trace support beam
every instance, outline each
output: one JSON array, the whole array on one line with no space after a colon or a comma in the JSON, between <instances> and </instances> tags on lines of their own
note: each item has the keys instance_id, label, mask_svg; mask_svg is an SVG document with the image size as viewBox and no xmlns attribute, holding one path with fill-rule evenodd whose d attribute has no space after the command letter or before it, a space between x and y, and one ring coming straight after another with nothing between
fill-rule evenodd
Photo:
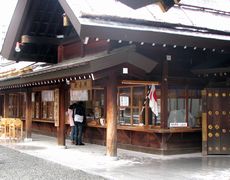
<instances>
[{"instance_id":1,"label":"support beam","mask_svg":"<svg viewBox=\"0 0 230 180\"><path fill-rule=\"evenodd\" d=\"M8 93L4 95L4 116L5 118L9 117L9 94Z\"/></svg>"},{"instance_id":2,"label":"support beam","mask_svg":"<svg viewBox=\"0 0 230 180\"><path fill-rule=\"evenodd\" d=\"M163 64L162 76L161 89L161 128L167 128L168 112L168 62L166 61L164 61Z\"/></svg>"},{"instance_id":3,"label":"support beam","mask_svg":"<svg viewBox=\"0 0 230 180\"><path fill-rule=\"evenodd\" d=\"M59 45L61 41L61 40L55 37L55 38L46 37L32 36L26 35L22 35L21 38L21 42L19 43L25 44L29 43L36 44L34 43L39 44L46 44Z\"/></svg>"},{"instance_id":4,"label":"support beam","mask_svg":"<svg viewBox=\"0 0 230 180\"><path fill-rule=\"evenodd\" d=\"M109 76L107 86L107 113L106 111L107 117L106 116L107 123L106 142L106 152L107 156L116 157L117 155L117 78L115 73L111 72L111 73Z\"/></svg>"},{"instance_id":5,"label":"support beam","mask_svg":"<svg viewBox=\"0 0 230 180\"><path fill-rule=\"evenodd\" d=\"M66 144L65 141L65 95L66 87L65 85L61 85L59 89L59 126L57 126L57 135L58 145L60 146L64 146L64 148Z\"/></svg>"},{"instance_id":6,"label":"support beam","mask_svg":"<svg viewBox=\"0 0 230 180\"><path fill-rule=\"evenodd\" d=\"M26 119L25 123L26 121L25 132L25 138L28 140L32 138L32 93L30 89L28 89L26 93Z\"/></svg>"}]
</instances>

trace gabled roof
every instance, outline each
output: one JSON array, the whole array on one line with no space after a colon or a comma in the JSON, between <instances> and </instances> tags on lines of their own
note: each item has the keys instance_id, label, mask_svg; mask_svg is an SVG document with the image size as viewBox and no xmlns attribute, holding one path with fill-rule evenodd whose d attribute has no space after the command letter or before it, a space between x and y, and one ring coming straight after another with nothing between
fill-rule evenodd
<instances>
[{"instance_id":1,"label":"gabled roof","mask_svg":"<svg viewBox=\"0 0 230 180\"><path fill-rule=\"evenodd\" d=\"M1 53L4 57L11 60L24 61L37 61L42 62L57 63L58 45L63 43L63 36L67 37L71 36L70 39L77 38L77 34L74 29L67 29L63 27L63 23L62 19L64 11L57 0L19 0L18 2L8 29ZM20 42L20 52L15 50L16 42Z\"/></svg>"},{"instance_id":2,"label":"gabled roof","mask_svg":"<svg viewBox=\"0 0 230 180\"><path fill-rule=\"evenodd\" d=\"M42 61L53 63L57 63L57 46L63 42L63 39L58 39L60 34L70 40L74 39L76 41L84 40L86 37L113 40L155 44L173 46L192 47L206 49L210 48L218 52L230 53L230 22L229 20L230 14L227 7L229 7L229 1L219 0L193 0L192 2L188 0L181 0L179 4L173 7L165 13L161 12L159 6L152 4L135 10L115 0L40 0L19 0L8 30L1 54L6 58L21 61L25 60ZM20 41L23 36L31 39L30 43L26 42L22 48L20 53L15 53L15 45L17 41ZM69 29L64 28L62 22L62 16L64 12L67 14L72 24ZM222 4L222 6L217 5Z\"/></svg>"}]
</instances>

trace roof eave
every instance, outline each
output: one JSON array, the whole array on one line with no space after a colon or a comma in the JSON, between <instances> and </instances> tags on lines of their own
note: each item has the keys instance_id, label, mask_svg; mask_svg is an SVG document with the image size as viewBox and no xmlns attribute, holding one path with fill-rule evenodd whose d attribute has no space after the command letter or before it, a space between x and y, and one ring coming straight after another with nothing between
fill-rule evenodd
<instances>
[{"instance_id":1,"label":"roof eave","mask_svg":"<svg viewBox=\"0 0 230 180\"><path fill-rule=\"evenodd\" d=\"M141 26L135 26L128 24L121 24L117 25L112 23L107 24L99 20L95 24L95 20L92 21L89 19L78 18L81 24L79 36L83 39L86 37L97 37L103 39L109 39L127 41L140 42L149 43L164 44L174 46L172 45L182 46L202 48L217 49L223 50L226 52L230 52L230 40L225 37L227 36L209 34L205 34L194 32L187 32L179 30L170 30L162 28L151 27Z\"/></svg>"},{"instance_id":2,"label":"roof eave","mask_svg":"<svg viewBox=\"0 0 230 180\"><path fill-rule=\"evenodd\" d=\"M55 65L39 71L35 72L28 73L23 75L2 80L1 83L0 88L3 87L15 85L49 80L62 78L87 74L93 73L108 69L114 67L116 67L122 64L126 64L127 63L132 65L147 73L151 71L156 65L156 62L135 52L135 46L130 46L114 50L109 53L105 52L100 53L82 58L74 59Z\"/></svg>"},{"instance_id":3,"label":"roof eave","mask_svg":"<svg viewBox=\"0 0 230 180\"><path fill-rule=\"evenodd\" d=\"M6 35L2 48L1 53L2 56L7 59L14 59L14 52L16 42L20 40L20 33L25 20L26 13L28 12L29 4L30 0L21 0L19 1L18 1L14 12L8 29Z\"/></svg>"}]
</instances>

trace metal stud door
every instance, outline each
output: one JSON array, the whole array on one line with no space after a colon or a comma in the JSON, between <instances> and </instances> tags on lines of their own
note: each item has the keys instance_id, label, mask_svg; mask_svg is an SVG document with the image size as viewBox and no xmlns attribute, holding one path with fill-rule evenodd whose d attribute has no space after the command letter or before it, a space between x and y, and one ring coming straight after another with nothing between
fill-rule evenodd
<instances>
[{"instance_id":1,"label":"metal stud door","mask_svg":"<svg viewBox=\"0 0 230 180\"><path fill-rule=\"evenodd\" d=\"M207 148L208 154L230 154L230 90L228 89L208 89L207 92Z\"/></svg>"}]
</instances>

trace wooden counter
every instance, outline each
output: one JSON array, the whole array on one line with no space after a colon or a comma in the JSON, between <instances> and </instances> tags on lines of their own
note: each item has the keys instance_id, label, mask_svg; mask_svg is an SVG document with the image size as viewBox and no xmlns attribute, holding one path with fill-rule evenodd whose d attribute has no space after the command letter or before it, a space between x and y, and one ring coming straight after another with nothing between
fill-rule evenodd
<instances>
[{"instance_id":1,"label":"wooden counter","mask_svg":"<svg viewBox=\"0 0 230 180\"><path fill-rule=\"evenodd\" d=\"M127 126L119 126L121 125L117 126L117 129L120 130L139 131L138 132L156 133L163 133L161 134L168 133L176 133L193 132L200 132L201 130L201 128L192 128L186 127L188 128L177 128L163 129L156 127L148 128L150 127L146 127L142 126L144 127ZM96 125L87 125L88 127L101 128L106 128L106 126Z\"/></svg>"}]
</instances>

